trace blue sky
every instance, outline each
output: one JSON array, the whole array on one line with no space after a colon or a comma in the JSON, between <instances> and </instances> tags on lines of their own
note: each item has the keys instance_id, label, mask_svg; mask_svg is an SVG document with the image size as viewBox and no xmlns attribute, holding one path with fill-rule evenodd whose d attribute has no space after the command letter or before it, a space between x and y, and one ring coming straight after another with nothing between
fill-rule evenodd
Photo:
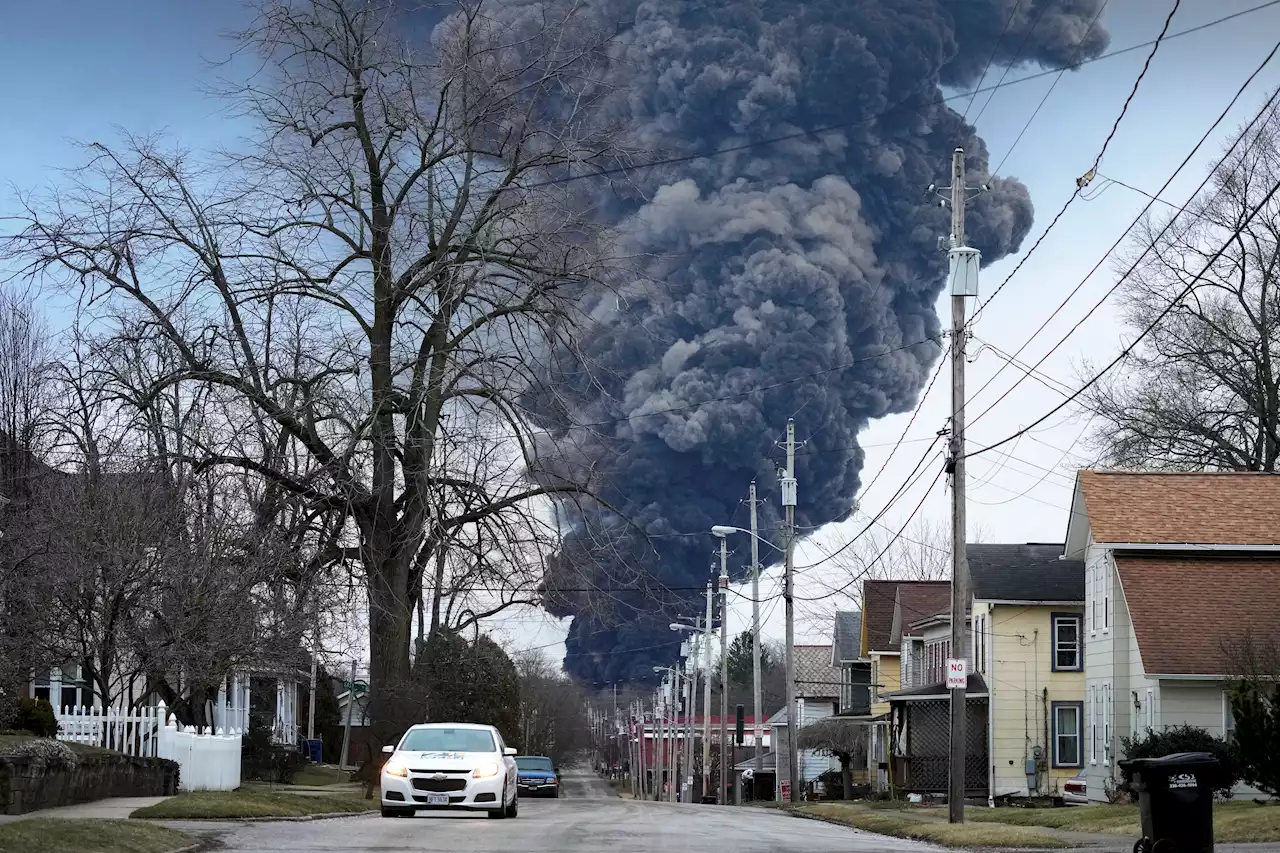
<instances>
[{"instance_id":1,"label":"blue sky","mask_svg":"<svg viewBox=\"0 0 1280 853\"><path fill-rule=\"evenodd\" d=\"M247 130L200 89L214 75L207 62L227 58L230 46L218 33L245 23L247 13L239 3L183 0L64 0L54 3L8 3L0 36L0 76L8 82L7 121L0 123L0 216L15 209L10 187L30 188L58 181L57 169L78 162L73 140L109 142L122 127L138 133L168 132L184 145L196 149L234 143ZM1280 30L1280 5L1164 44L1101 165L1101 173L1150 191L1159 187L1270 48ZM1088 169L1141 68L1146 49L1096 63L1066 75L1007 160L1003 172L1027 183L1036 207L1033 239L1073 191L1075 179ZM1085 420L1063 413L1002 452L971 460L969 520L987 541L1060 541L1067 523L1071 470L1085 458L1079 440ZM1078 200L1044 244L975 324L971 355L985 341L1009 353L1018 349L1130 223L1146 198L1115 185L1092 201ZM1105 364L1124 346L1113 308L1106 304L1043 365L1042 373L1068 387L1077 385L1083 359ZM926 400L905 444L878 483L862 497L864 509L877 513L909 472L950 409L946 382L941 380ZM978 123L995 163L1003 159L1053 77L999 90ZM970 429L970 447L995 441L1030 423L1061 401L1063 395L1028 379ZM1280 59L1259 77L1215 136L1164 195L1179 204L1201 179L1232 131L1249 118L1280 78ZM1173 0L1111 0L1104 18L1114 49L1155 38ZM1024 362L1036 362L1115 282L1114 266L1108 262L1020 357ZM1176 32L1258 4L1260 0L1184 0L1171 29ZM526 612L501 630L518 644L554 643L564 632L554 621ZM883 419L864 434L869 477L906 426L906 415ZM798 563L814 562L862 527L853 521L817 535L799 548ZM969 387L976 392L1002 363L989 351L979 353L969 366ZM970 404L971 418L1012 385L1021 372L1009 368ZM896 529L921 499L931 474L890 509L883 520ZM945 522L948 494L939 485L924 499L921 516ZM1014 268L1015 256L983 272L983 298ZM767 606L772 633L781 634L780 607ZM824 631L816 622L801 632L816 640ZM742 626L746 612L735 612L731 630Z\"/></svg>"}]
</instances>

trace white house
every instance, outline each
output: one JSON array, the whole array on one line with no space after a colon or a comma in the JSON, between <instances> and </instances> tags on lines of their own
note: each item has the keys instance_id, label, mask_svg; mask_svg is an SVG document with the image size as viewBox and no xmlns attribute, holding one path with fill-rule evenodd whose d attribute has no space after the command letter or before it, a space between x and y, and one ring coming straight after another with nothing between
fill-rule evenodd
<instances>
[{"instance_id":1,"label":"white house","mask_svg":"<svg viewBox=\"0 0 1280 853\"><path fill-rule=\"evenodd\" d=\"M1082 470L1077 475L1063 558L1085 560L1085 763L1090 800L1104 800L1107 785L1117 776L1121 737L1183 724L1199 726L1220 737L1233 726L1225 691L1232 677L1231 649L1249 634L1274 640L1280 633L1280 475L1245 472L1199 473L1146 473Z\"/></svg>"}]
</instances>

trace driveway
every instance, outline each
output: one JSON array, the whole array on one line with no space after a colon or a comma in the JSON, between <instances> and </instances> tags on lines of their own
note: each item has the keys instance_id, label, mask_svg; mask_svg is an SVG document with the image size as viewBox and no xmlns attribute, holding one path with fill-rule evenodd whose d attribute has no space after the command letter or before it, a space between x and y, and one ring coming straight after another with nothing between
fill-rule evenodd
<instances>
[{"instance_id":1,"label":"driveway","mask_svg":"<svg viewBox=\"0 0 1280 853\"><path fill-rule=\"evenodd\" d=\"M242 853L374 853L457 853L527 853L534 850L568 853L668 853L695 849L699 853L781 853L788 850L809 853L919 853L933 849L917 843L875 836L819 822L797 819L763 809L640 802L612 797L607 786L589 772L568 771L561 799L521 799L519 818L503 822L465 813L424 813L412 819L386 819L370 816L298 823L264 823L239 825L169 824L202 835L216 835L224 850Z\"/></svg>"}]
</instances>

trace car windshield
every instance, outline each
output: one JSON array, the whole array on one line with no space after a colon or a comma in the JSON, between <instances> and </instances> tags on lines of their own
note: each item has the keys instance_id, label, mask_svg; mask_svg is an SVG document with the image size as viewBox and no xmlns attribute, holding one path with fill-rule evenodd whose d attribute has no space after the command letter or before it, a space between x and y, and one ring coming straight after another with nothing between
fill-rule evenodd
<instances>
[{"instance_id":1,"label":"car windshield","mask_svg":"<svg viewBox=\"0 0 1280 853\"><path fill-rule=\"evenodd\" d=\"M518 756L516 759L517 766L521 770L553 772L553 765L549 758L539 757Z\"/></svg>"},{"instance_id":2,"label":"car windshield","mask_svg":"<svg viewBox=\"0 0 1280 853\"><path fill-rule=\"evenodd\" d=\"M427 752L495 752L496 748L492 733L484 729L434 727L410 730L398 748L402 751Z\"/></svg>"}]
</instances>

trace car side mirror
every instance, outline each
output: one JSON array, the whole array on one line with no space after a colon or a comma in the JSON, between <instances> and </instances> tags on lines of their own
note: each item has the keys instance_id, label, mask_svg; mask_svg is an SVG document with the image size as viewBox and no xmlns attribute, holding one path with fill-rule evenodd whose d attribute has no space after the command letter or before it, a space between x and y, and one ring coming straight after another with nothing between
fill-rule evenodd
<instances>
[{"instance_id":1,"label":"car side mirror","mask_svg":"<svg viewBox=\"0 0 1280 853\"><path fill-rule=\"evenodd\" d=\"M382 747L381 752L385 754L393 754L395 751L395 745L386 745Z\"/></svg>"},{"instance_id":2,"label":"car side mirror","mask_svg":"<svg viewBox=\"0 0 1280 853\"><path fill-rule=\"evenodd\" d=\"M518 754L518 752L515 748L509 747L505 747L503 751L504 756L514 756Z\"/></svg>"}]
</instances>

